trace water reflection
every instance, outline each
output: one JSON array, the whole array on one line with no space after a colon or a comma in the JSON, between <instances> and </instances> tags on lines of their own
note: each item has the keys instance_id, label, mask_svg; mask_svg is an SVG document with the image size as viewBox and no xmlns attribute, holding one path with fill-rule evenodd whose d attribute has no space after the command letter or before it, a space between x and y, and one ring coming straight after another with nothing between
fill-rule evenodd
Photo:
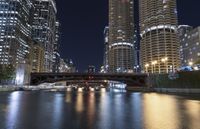
<instances>
[{"instance_id":1,"label":"water reflection","mask_svg":"<svg viewBox=\"0 0 200 129\"><path fill-rule=\"evenodd\" d=\"M77 92L77 97L76 104L75 108L78 113L80 113L84 110L84 106L83 93L79 92L78 94Z\"/></svg>"},{"instance_id":2,"label":"water reflection","mask_svg":"<svg viewBox=\"0 0 200 129\"><path fill-rule=\"evenodd\" d=\"M200 128L200 122L199 124L200 120L200 102L198 101L191 101L188 100L184 102L185 109L187 117L187 121L189 124L187 125L190 125L191 129L194 129L198 127ZM198 123L195 121L199 121Z\"/></svg>"},{"instance_id":3,"label":"water reflection","mask_svg":"<svg viewBox=\"0 0 200 129\"><path fill-rule=\"evenodd\" d=\"M103 93L107 92L106 91L106 88L101 88L100 92L101 91Z\"/></svg>"},{"instance_id":4,"label":"water reflection","mask_svg":"<svg viewBox=\"0 0 200 129\"><path fill-rule=\"evenodd\" d=\"M143 116L141 115L143 111L142 112L143 104L141 101L142 101L142 93L135 93L131 95L131 105L129 106L131 106L130 110L131 108L130 114L131 112L131 119L133 124L132 124L131 128L141 129L143 128L143 124L141 124L142 122Z\"/></svg>"},{"instance_id":5,"label":"water reflection","mask_svg":"<svg viewBox=\"0 0 200 129\"><path fill-rule=\"evenodd\" d=\"M71 103L72 101L72 95L69 93L66 94L66 100L65 98L66 103Z\"/></svg>"},{"instance_id":6,"label":"water reflection","mask_svg":"<svg viewBox=\"0 0 200 129\"><path fill-rule=\"evenodd\" d=\"M104 92L100 95L100 99L99 110L98 108L99 112L99 118L98 118L99 120L97 125L99 128L106 129L111 129L111 125L112 115L113 115L111 111L112 111L112 106L110 98L110 95Z\"/></svg>"},{"instance_id":7,"label":"water reflection","mask_svg":"<svg viewBox=\"0 0 200 129\"><path fill-rule=\"evenodd\" d=\"M163 128L170 129L176 129L181 126L179 125L181 124L179 120L180 120L179 115L179 107L178 107L176 99L173 96L161 95L153 93L154 94L145 94L143 103L144 107L143 106L144 124L145 128L152 129L159 129Z\"/></svg>"},{"instance_id":8,"label":"water reflection","mask_svg":"<svg viewBox=\"0 0 200 129\"><path fill-rule=\"evenodd\" d=\"M53 117L53 123L52 123L54 128L57 129L59 129L61 125L63 112L62 113L63 107L63 98L61 94L55 94L54 96L53 105L54 105L52 110L53 112L52 111L53 115L52 113Z\"/></svg>"},{"instance_id":9,"label":"water reflection","mask_svg":"<svg viewBox=\"0 0 200 129\"><path fill-rule=\"evenodd\" d=\"M95 119L95 115L96 109L95 104L96 106L95 97L95 93L93 92L89 94L87 99L88 103L88 109L86 110L88 110L87 114L88 122L88 126L91 127L92 127L92 126L94 122L93 120Z\"/></svg>"},{"instance_id":10,"label":"water reflection","mask_svg":"<svg viewBox=\"0 0 200 129\"><path fill-rule=\"evenodd\" d=\"M4 98L0 93L0 100L7 108L6 112L4 111L5 106L0 106L0 129L63 129L67 128L72 129L200 129L199 123L200 119L200 100L193 100L178 96L158 94L156 93L131 93L115 91L109 92L103 92L70 92L62 93L40 92L16 92L3 94Z\"/></svg>"},{"instance_id":11,"label":"water reflection","mask_svg":"<svg viewBox=\"0 0 200 129\"><path fill-rule=\"evenodd\" d=\"M20 109L21 104L20 106L21 100L21 93L19 92L14 92L10 94L9 98L8 102L9 100L9 105L7 113L7 118L6 125L7 129L11 129L16 128L16 127L20 113L19 111Z\"/></svg>"}]
</instances>

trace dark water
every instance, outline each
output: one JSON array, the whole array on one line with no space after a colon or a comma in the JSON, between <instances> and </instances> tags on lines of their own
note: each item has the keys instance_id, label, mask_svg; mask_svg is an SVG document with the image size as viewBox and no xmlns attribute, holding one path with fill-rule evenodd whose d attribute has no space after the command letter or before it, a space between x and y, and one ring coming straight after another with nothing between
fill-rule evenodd
<instances>
[{"instance_id":1,"label":"dark water","mask_svg":"<svg viewBox=\"0 0 200 129\"><path fill-rule=\"evenodd\" d=\"M83 93L72 93L68 92L64 93L40 92L11 92L5 93L0 93L0 129L200 129L200 98L186 97L153 93L137 93L103 92L93 93L95 92Z\"/></svg>"}]
</instances>

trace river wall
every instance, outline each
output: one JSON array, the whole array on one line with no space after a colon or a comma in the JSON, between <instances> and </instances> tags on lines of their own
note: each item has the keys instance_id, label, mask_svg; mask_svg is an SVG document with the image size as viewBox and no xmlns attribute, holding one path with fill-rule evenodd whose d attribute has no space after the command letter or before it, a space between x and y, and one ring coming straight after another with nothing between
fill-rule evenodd
<instances>
[{"instance_id":1,"label":"river wall","mask_svg":"<svg viewBox=\"0 0 200 129\"><path fill-rule=\"evenodd\" d=\"M16 87L10 86L9 85L3 86L0 85L0 92L3 91L16 91L18 89Z\"/></svg>"},{"instance_id":2,"label":"river wall","mask_svg":"<svg viewBox=\"0 0 200 129\"><path fill-rule=\"evenodd\" d=\"M190 72L178 72L174 74L165 74L153 75L153 74L148 76L147 83L148 87L150 87L154 89L154 91L158 92L177 93L200 93L200 71L194 71Z\"/></svg>"}]
</instances>

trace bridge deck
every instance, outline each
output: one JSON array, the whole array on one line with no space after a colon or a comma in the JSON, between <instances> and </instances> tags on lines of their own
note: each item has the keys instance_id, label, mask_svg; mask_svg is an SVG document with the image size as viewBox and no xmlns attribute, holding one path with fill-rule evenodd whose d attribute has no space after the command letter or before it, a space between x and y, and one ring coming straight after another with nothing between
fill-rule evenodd
<instances>
[{"instance_id":1,"label":"bridge deck","mask_svg":"<svg viewBox=\"0 0 200 129\"><path fill-rule=\"evenodd\" d=\"M130 86L146 86L146 82L147 74L132 74L110 73L74 73L31 73L31 77L30 84L33 85L37 85L45 82L49 82L50 83L59 81L76 80L104 80L117 81L125 83Z\"/></svg>"}]
</instances>

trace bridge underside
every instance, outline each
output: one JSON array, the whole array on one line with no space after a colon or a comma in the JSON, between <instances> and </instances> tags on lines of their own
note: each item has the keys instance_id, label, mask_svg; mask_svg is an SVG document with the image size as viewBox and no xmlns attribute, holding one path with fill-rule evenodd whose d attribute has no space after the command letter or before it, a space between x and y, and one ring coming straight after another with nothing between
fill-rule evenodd
<instances>
[{"instance_id":1,"label":"bridge underside","mask_svg":"<svg viewBox=\"0 0 200 129\"><path fill-rule=\"evenodd\" d=\"M112 81L116 81L121 82L127 84L127 86L134 87L146 87L147 85L147 81L146 83L147 77L147 75L145 74L87 74L69 73L32 73L31 76L30 85L38 85L44 83L52 83L62 81L78 81L82 82L97 81L105 81L103 80Z\"/></svg>"}]
</instances>

